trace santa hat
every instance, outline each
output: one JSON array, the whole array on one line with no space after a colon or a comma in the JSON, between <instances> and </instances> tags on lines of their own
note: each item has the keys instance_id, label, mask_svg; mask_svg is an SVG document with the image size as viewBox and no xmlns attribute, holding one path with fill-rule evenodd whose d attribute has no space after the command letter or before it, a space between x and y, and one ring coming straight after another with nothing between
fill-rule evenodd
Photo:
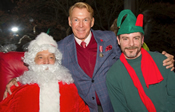
<instances>
[{"instance_id":1,"label":"santa hat","mask_svg":"<svg viewBox=\"0 0 175 112\"><path fill-rule=\"evenodd\" d=\"M138 15L137 20L136 17L132 12L132 11L128 9L124 9L126 10L121 11L117 19L117 26L119 29L117 35L123 34L127 34L136 32L140 32L144 34L143 27L142 29L143 25L143 15L141 14ZM123 19L126 14L126 17L122 23L122 19Z\"/></svg>"},{"instance_id":2,"label":"santa hat","mask_svg":"<svg viewBox=\"0 0 175 112\"><path fill-rule=\"evenodd\" d=\"M40 46L43 45L51 45L57 48L57 44L55 40L54 41L53 37L43 32L39 34L35 39L35 40L32 41L29 46L29 51L31 47L32 49L33 45L35 45L36 44Z\"/></svg>"},{"instance_id":3,"label":"santa hat","mask_svg":"<svg viewBox=\"0 0 175 112\"><path fill-rule=\"evenodd\" d=\"M26 53L25 51L24 58L24 63L25 63L29 65L31 64L35 64L34 60L36 56L37 53L44 50L48 50L50 52L55 54L56 60L57 61L61 64L62 55L60 51L59 51L57 47L58 47L57 43L56 42L53 38L53 37L48 35L48 34L42 32L42 33L38 35L35 39L36 40L32 40L29 45L28 47L28 51Z\"/></svg>"}]
</instances>

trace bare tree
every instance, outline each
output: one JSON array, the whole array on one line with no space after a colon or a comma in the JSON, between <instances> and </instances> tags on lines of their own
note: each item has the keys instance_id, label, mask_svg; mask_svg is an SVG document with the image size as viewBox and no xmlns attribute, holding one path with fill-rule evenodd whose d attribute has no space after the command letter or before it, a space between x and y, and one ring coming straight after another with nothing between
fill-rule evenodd
<instances>
[{"instance_id":1,"label":"bare tree","mask_svg":"<svg viewBox=\"0 0 175 112\"><path fill-rule=\"evenodd\" d=\"M105 30L109 30L110 28L110 27L115 19L115 17L116 19L118 15L121 10L123 10L123 0L94 0L93 4L91 5L94 7L95 11L95 20L96 18L95 25L96 25L95 28L98 29Z\"/></svg>"}]
</instances>

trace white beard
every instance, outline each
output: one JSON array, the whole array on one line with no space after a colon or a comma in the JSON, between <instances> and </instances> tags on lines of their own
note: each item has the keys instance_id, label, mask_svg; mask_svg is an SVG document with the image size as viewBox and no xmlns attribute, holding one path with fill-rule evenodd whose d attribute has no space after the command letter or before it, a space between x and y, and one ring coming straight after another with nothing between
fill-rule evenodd
<instances>
[{"instance_id":1,"label":"white beard","mask_svg":"<svg viewBox=\"0 0 175 112\"><path fill-rule=\"evenodd\" d=\"M32 84L36 83L39 85L40 89L39 104L40 108L40 112L60 112L60 98L59 87L58 82L63 81L61 82L66 83L68 84L73 83L73 79L67 68L66 68L62 66L56 62L54 65L35 65L29 66L29 71L25 71L23 75L18 78L21 83L24 84Z\"/></svg>"},{"instance_id":2,"label":"white beard","mask_svg":"<svg viewBox=\"0 0 175 112\"><path fill-rule=\"evenodd\" d=\"M67 68L66 68L59 64L60 63L55 62L55 64L53 65L48 64L42 65L30 65L29 67L29 71L25 71L23 75L19 77L19 81L23 84L30 84L37 83L40 87L43 84L47 84L49 82L56 81L60 82L61 81L68 84L73 83L73 79Z\"/></svg>"}]
</instances>

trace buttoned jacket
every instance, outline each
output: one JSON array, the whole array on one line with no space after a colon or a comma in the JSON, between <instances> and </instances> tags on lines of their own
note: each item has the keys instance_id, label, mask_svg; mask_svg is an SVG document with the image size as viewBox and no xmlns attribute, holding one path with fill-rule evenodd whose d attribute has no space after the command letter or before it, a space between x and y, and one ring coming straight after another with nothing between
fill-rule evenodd
<instances>
[{"instance_id":1,"label":"buttoned jacket","mask_svg":"<svg viewBox=\"0 0 175 112\"><path fill-rule=\"evenodd\" d=\"M104 31L96 30L96 31L91 29L91 33L92 32L97 43L97 51L96 62L92 78L89 77L81 68L78 63L76 47L75 38L74 40L74 35L72 34L66 37L62 40L58 42L58 48L61 52L63 56L62 63L62 65L69 69L71 74L73 78L79 94L85 102L89 107L91 112L98 112L98 107L96 101L96 97L95 92L96 92L99 98L104 112L113 112L113 110L108 94L106 84L106 74L109 69L113 64L119 57L121 53L120 49L118 45L116 37L114 33L110 31ZM100 46L102 46L102 50L101 51L104 57L100 57ZM106 49L110 46L112 46L112 49Z\"/></svg>"}]
</instances>

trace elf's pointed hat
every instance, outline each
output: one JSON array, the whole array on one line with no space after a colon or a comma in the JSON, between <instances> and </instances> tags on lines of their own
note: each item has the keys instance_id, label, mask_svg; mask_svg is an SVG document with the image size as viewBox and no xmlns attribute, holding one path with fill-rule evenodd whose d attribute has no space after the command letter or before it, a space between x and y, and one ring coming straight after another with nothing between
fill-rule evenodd
<instances>
[{"instance_id":1,"label":"elf's pointed hat","mask_svg":"<svg viewBox=\"0 0 175 112\"><path fill-rule=\"evenodd\" d=\"M143 15L141 14L138 15L137 20L136 17L132 12L132 11L128 9L124 9L126 10L121 11L118 17L117 22L117 27L119 27L119 29L117 35L123 34L127 34L135 32L140 32L144 34L143 27L142 29L143 25ZM126 14L126 17L122 23L122 19L123 19Z\"/></svg>"}]
</instances>

